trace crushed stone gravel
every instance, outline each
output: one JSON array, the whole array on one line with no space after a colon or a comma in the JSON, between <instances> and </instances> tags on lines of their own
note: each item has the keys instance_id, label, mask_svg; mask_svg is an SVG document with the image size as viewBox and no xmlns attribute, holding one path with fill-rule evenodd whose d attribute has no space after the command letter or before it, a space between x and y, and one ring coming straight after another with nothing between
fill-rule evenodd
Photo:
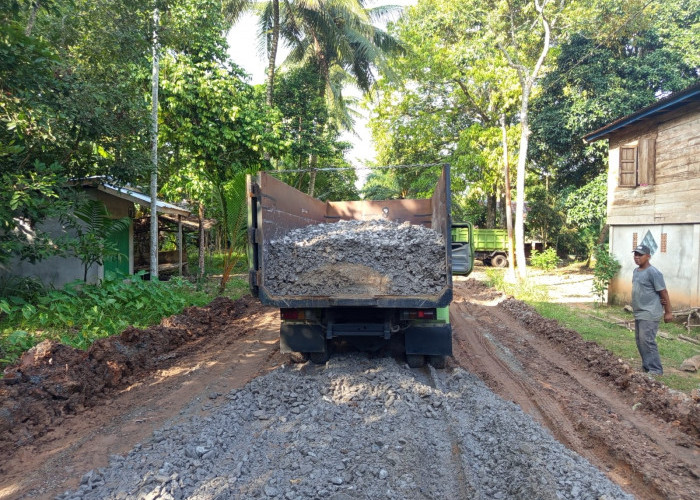
<instances>
[{"instance_id":1,"label":"crushed stone gravel","mask_svg":"<svg viewBox=\"0 0 700 500\"><path fill-rule=\"evenodd\" d=\"M61 499L185 499L264 498L286 499L329 498L337 500L361 498L448 498L632 499L586 460L563 446L521 409L491 392L478 378L462 370L436 371L430 367L416 370L389 357L372 359L358 353L331 358L324 367L310 364L285 366L255 379L242 388L214 398L223 404L206 403L210 414L166 426L154 432L150 440L135 447L127 456L112 456L108 467L90 471L83 477L79 488L57 496Z\"/></svg>"},{"instance_id":2,"label":"crushed stone gravel","mask_svg":"<svg viewBox=\"0 0 700 500\"><path fill-rule=\"evenodd\" d=\"M430 228L405 222L400 224L389 220L379 219L366 221L357 220L318 224L292 230L280 238L270 241L265 247L265 285L273 295L361 295L365 294L412 295L435 294L447 285L445 246L444 237Z\"/></svg>"}]
</instances>

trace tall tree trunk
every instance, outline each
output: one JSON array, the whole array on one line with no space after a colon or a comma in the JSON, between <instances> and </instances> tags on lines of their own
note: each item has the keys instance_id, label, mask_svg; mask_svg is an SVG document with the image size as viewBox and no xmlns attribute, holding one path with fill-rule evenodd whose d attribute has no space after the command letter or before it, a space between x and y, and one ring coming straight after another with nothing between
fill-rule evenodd
<instances>
[{"instance_id":1,"label":"tall tree trunk","mask_svg":"<svg viewBox=\"0 0 700 500\"><path fill-rule=\"evenodd\" d=\"M517 273L520 279L526 278L527 274L524 246L524 214L525 192L525 174L527 159L527 153L530 133L527 113L528 113L530 86L528 81L528 85L523 85L523 92L520 111L521 125L521 133L516 177L516 193L517 191L515 222L515 232Z\"/></svg>"},{"instance_id":2,"label":"tall tree trunk","mask_svg":"<svg viewBox=\"0 0 700 500\"><path fill-rule=\"evenodd\" d=\"M150 273L151 279L158 279L158 224L157 201L158 156L158 98L159 76L159 45L158 38L159 12L157 7L154 7L153 18L154 25L153 29L152 62L152 101L151 124L151 156L152 168L150 182L151 209L150 220Z\"/></svg>"},{"instance_id":3,"label":"tall tree trunk","mask_svg":"<svg viewBox=\"0 0 700 500\"><path fill-rule=\"evenodd\" d=\"M487 203L486 224L486 228L495 228L496 224L496 194L488 194L487 197Z\"/></svg>"},{"instance_id":4,"label":"tall tree trunk","mask_svg":"<svg viewBox=\"0 0 700 500\"><path fill-rule=\"evenodd\" d=\"M506 123L505 118L505 114L502 114L501 119L503 150L504 171L505 191L505 207L506 223L508 238L508 252L509 272L514 276L515 269L513 239L513 225L511 203L511 190L510 181L508 148Z\"/></svg>"},{"instance_id":5,"label":"tall tree trunk","mask_svg":"<svg viewBox=\"0 0 700 500\"><path fill-rule=\"evenodd\" d=\"M273 20L272 34L270 44L268 58L267 84L266 95L266 102L269 107L273 106L273 99L276 61L276 56L278 48L279 38L279 0L272 0ZM264 158L267 162L271 160L271 155L269 151L264 151ZM279 163L276 167L279 168Z\"/></svg>"},{"instance_id":6,"label":"tall tree trunk","mask_svg":"<svg viewBox=\"0 0 700 500\"><path fill-rule=\"evenodd\" d=\"M268 106L273 106L273 97L275 74L276 60L276 56L278 48L279 38L279 0L272 0L273 20L272 34L270 44L270 48L268 58L267 87L266 96L266 102Z\"/></svg>"},{"instance_id":7,"label":"tall tree trunk","mask_svg":"<svg viewBox=\"0 0 700 500\"><path fill-rule=\"evenodd\" d=\"M314 196L315 187L316 175L317 174L316 169L318 162L318 154L311 154L309 159L310 175L309 187L308 192L309 196Z\"/></svg>"},{"instance_id":8,"label":"tall tree trunk","mask_svg":"<svg viewBox=\"0 0 700 500\"><path fill-rule=\"evenodd\" d=\"M517 274L520 279L525 279L527 275L524 246L524 229L525 177L530 133L528 111L531 91L540 70L549 50L550 38L550 28L548 20L544 17L544 7L548 0L544 0L541 4L539 0L533 0L534 5L544 29L544 38L541 53L531 72L523 65L513 60L508 52L504 47L500 46L501 50L511 66L517 71L522 93L520 111L521 133L517 167L516 184L517 197L516 204L515 232L516 248Z\"/></svg>"},{"instance_id":9,"label":"tall tree trunk","mask_svg":"<svg viewBox=\"0 0 700 500\"><path fill-rule=\"evenodd\" d=\"M32 3L31 10L27 25L25 31L25 36L30 36L37 17L37 13L40 7L41 2L40 0L36 0Z\"/></svg>"}]
</instances>

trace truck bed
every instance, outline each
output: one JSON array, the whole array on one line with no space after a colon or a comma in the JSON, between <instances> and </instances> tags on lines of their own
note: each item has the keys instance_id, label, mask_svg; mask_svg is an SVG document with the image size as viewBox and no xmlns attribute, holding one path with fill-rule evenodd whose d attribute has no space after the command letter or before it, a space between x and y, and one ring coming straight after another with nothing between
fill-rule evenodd
<instances>
[{"instance_id":1,"label":"truck bed","mask_svg":"<svg viewBox=\"0 0 700 500\"><path fill-rule=\"evenodd\" d=\"M321 201L305 194L264 172L248 177L249 276L251 291L265 304L282 308L305 307L315 308L334 307L420 308L447 306L452 300L450 195L449 168L446 164L442 171L431 198L376 201ZM445 286L437 293L418 295L387 295L366 289L361 293L351 293L322 296L316 295L273 294L266 284L266 260L265 249L270 241L282 237L293 229L321 223L330 223L342 220L369 220L382 218L400 223L407 222L431 228L443 236L445 244Z\"/></svg>"}]
</instances>

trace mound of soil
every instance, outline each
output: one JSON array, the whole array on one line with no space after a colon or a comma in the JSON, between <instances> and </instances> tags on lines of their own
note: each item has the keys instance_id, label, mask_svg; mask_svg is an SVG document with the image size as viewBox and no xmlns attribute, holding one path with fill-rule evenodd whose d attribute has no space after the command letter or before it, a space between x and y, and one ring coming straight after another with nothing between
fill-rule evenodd
<instances>
[{"instance_id":1,"label":"mound of soil","mask_svg":"<svg viewBox=\"0 0 700 500\"><path fill-rule=\"evenodd\" d=\"M571 359L577 359L586 364L589 370L606 380L631 401L637 408L647 411L676 426L685 433L696 439L700 439L700 402L681 392L674 391L647 375L637 372L609 351L593 342L585 341L577 332L561 326L557 321L543 318L531 306L512 298L508 298L499 305L517 318L531 331L545 337L562 348Z\"/></svg>"},{"instance_id":2,"label":"mound of soil","mask_svg":"<svg viewBox=\"0 0 700 500\"><path fill-rule=\"evenodd\" d=\"M0 456L8 456L18 447L28 444L62 423L67 415L75 415L83 409L97 404L112 392L127 386L139 376L165 364L167 360L176 356L173 351L179 347L227 327L231 321L260 308L259 302L248 296L235 301L220 297L204 307L189 307L181 314L164 319L160 325L143 330L130 327L121 334L97 340L86 352L51 341L44 341L25 353L18 362L5 370L5 377L0 380Z\"/></svg>"}]
</instances>

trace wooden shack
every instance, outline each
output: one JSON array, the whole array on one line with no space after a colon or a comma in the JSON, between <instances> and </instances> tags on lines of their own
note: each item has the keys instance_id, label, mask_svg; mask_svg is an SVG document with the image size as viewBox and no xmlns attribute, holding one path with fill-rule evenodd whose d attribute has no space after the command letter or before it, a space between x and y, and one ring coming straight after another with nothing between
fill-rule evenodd
<instances>
[{"instance_id":1,"label":"wooden shack","mask_svg":"<svg viewBox=\"0 0 700 500\"><path fill-rule=\"evenodd\" d=\"M632 272L635 267L631 250L638 244L647 244L652 250L651 264L663 272L674 309L689 307L700 307L700 83L680 92L664 97L653 104L622 118L586 135L583 140L590 142L605 139L609 140L609 154L607 220L609 225L610 251L623 266L609 287L609 301L613 303L630 303Z\"/></svg>"}]
</instances>

